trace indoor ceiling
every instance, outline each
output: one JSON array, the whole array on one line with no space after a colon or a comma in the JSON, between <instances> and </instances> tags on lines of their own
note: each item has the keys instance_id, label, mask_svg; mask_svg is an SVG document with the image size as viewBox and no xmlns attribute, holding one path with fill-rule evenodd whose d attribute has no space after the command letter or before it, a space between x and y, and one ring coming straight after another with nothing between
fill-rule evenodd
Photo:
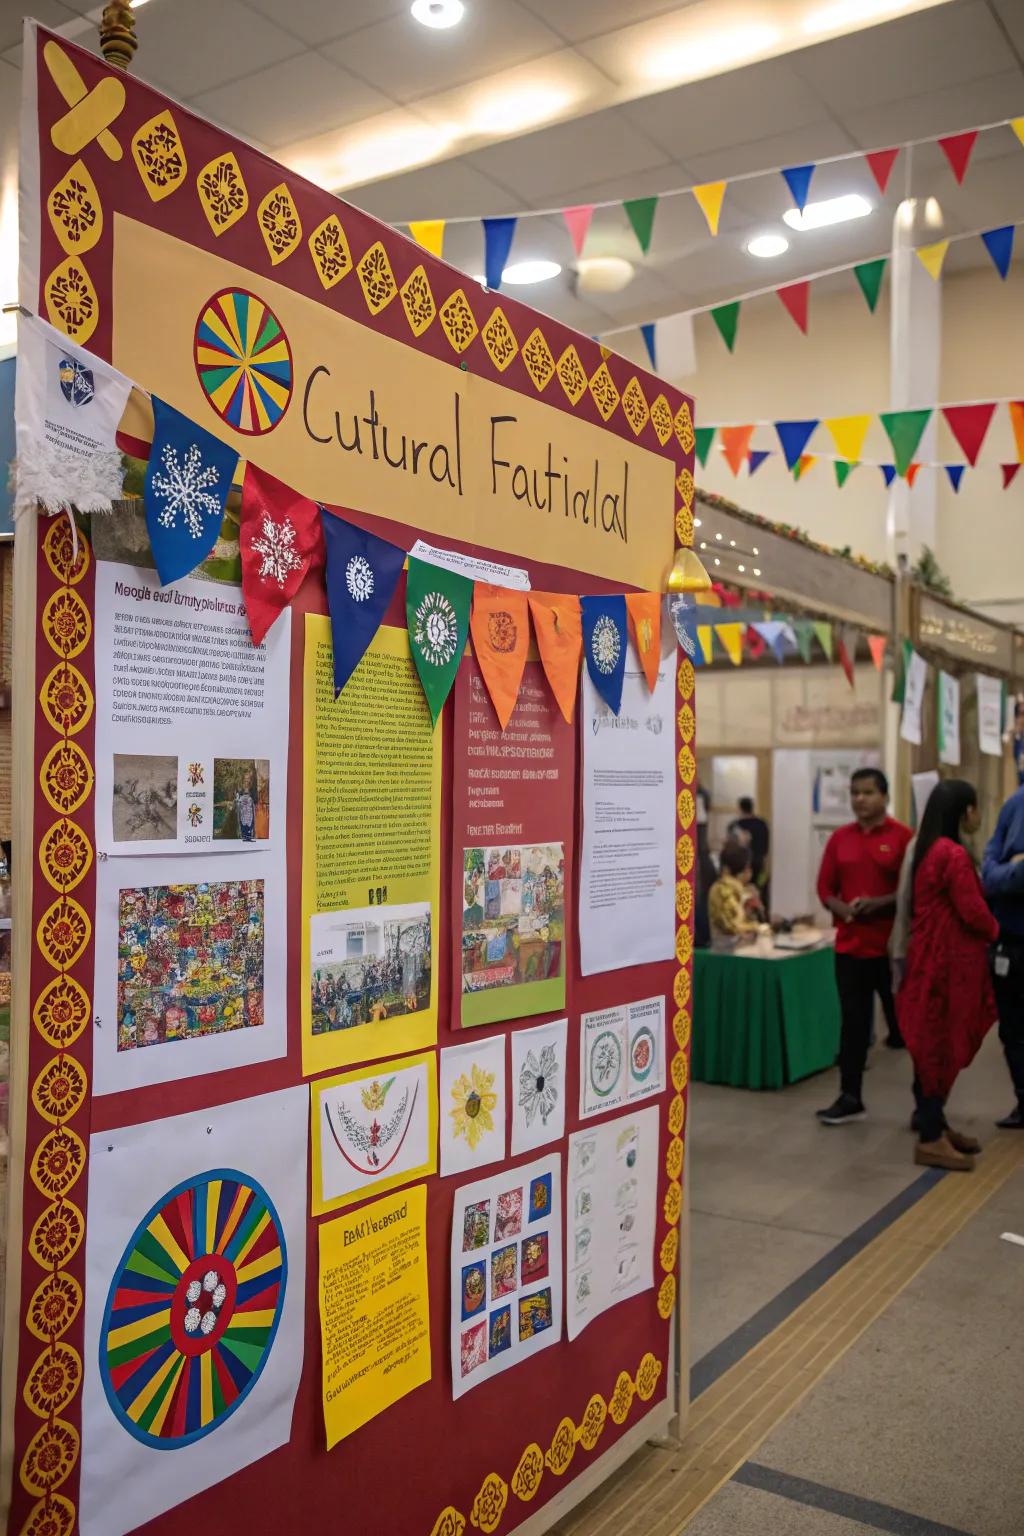
<instances>
[{"instance_id":1,"label":"indoor ceiling","mask_svg":"<svg viewBox=\"0 0 1024 1536\"><path fill-rule=\"evenodd\" d=\"M444 257L470 273L482 272L481 216L635 197L1024 116L1024 0L815 0L822 27L847 34L798 48L806 33L767 25L811 0L673 0L467 0L464 21L446 32L418 26L404 0L149 0L138 13L136 73L291 165L387 220L468 218L447 228ZM787 232L780 219L792 201L777 174L730 184L716 241L690 195L663 199L645 258L619 206L596 210L584 254L625 256L637 269L626 289L614 295L577 295L572 243L559 215L520 219L511 258L546 257L563 265L558 277L517 291L518 296L588 333L604 333L888 251L893 213L901 198L938 199L919 241L1024 220L1024 149L1008 127L980 135L964 186L959 188L937 145L927 143L900 157L884 199L861 160L819 166L811 199L859 191L875 205L868 217L817 231ZM82 0L27 0L38 19L94 47L95 8ZM18 0L0 0L0 87L20 64ZM707 53L671 54L671 36L705 13L719 18ZM755 63L666 88L650 62L652 41L669 77L707 72L738 54L774 53ZM759 260L745 250L753 234L786 232L791 247L779 259ZM978 240L952 246L946 271L988 260ZM427 161L368 181L373 167L407 165ZM900 17L866 27L864 19L898 10ZM530 111L548 119L531 131ZM746 39L730 56L729 37Z\"/></svg>"}]
</instances>

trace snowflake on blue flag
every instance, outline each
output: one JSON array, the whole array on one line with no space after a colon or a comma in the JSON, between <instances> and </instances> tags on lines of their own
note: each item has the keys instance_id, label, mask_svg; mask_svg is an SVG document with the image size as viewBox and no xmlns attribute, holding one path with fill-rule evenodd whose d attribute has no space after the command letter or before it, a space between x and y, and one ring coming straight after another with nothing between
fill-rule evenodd
<instances>
[{"instance_id":1,"label":"snowflake on blue flag","mask_svg":"<svg viewBox=\"0 0 1024 1536\"><path fill-rule=\"evenodd\" d=\"M584 650L588 672L597 691L617 716L620 707L625 672L627 625L627 612L624 595L618 594L598 597L581 597L581 608Z\"/></svg>"},{"instance_id":2,"label":"snowflake on blue flag","mask_svg":"<svg viewBox=\"0 0 1024 1536\"><path fill-rule=\"evenodd\" d=\"M332 630L335 695L340 694L374 637L393 595L406 558L404 550L348 522L335 513L320 507L326 550L326 590Z\"/></svg>"},{"instance_id":3,"label":"snowflake on blue flag","mask_svg":"<svg viewBox=\"0 0 1024 1536\"><path fill-rule=\"evenodd\" d=\"M145 510L151 545L161 584L165 585L189 573L210 555L220 531L226 501L238 460L237 452L154 396L154 435L145 484Z\"/></svg>"}]
</instances>

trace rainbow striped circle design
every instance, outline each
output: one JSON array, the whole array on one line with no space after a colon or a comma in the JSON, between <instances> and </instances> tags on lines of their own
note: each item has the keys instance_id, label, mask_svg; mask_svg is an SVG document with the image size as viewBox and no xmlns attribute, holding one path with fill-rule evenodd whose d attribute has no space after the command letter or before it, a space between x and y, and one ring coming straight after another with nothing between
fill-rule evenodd
<instances>
[{"instance_id":1,"label":"rainbow striped circle design","mask_svg":"<svg viewBox=\"0 0 1024 1536\"><path fill-rule=\"evenodd\" d=\"M236 1170L218 1169L197 1176L174 1187L148 1212L130 1239L111 1283L101 1329L99 1358L100 1374L111 1409L129 1434L151 1448L171 1450L211 1433L240 1406L257 1381L269 1357L282 1312L287 1280L286 1244L279 1217L261 1185Z\"/></svg>"},{"instance_id":2,"label":"rainbow striped circle design","mask_svg":"<svg viewBox=\"0 0 1024 1536\"><path fill-rule=\"evenodd\" d=\"M285 414L291 399L293 384L293 366L290 345L278 318L265 302L246 290L224 290L211 298L198 318L194 342L194 359L199 382L212 408L222 420L242 434L259 435L271 431Z\"/></svg>"}]
</instances>

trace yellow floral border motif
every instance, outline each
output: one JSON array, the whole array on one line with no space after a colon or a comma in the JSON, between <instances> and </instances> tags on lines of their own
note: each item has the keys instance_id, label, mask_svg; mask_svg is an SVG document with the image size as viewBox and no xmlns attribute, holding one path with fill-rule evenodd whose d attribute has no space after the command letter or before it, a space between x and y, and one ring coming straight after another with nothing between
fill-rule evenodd
<instances>
[{"instance_id":1,"label":"yellow floral border motif","mask_svg":"<svg viewBox=\"0 0 1024 1536\"><path fill-rule=\"evenodd\" d=\"M500 1523L507 1503L508 1495L508 1484L496 1473L492 1472L488 1474L476 1496L471 1513L471 1524L482 1532L489 1533L495 1531Z\"/></svg>"},{"instance_id":2,"label":"yellow floral border motif","mask_svg":"<svg viewBox=\"0 0 1024 1536\"><path fill-rule=\"evenodd\" d=\"M576 1425L571 1418L565 1417L559 1423L552 1438L551 1444L544 1458L546 1467L557 1476L563 1475L573 1460L577 1439Z\"/></svg>"}]
</instances>

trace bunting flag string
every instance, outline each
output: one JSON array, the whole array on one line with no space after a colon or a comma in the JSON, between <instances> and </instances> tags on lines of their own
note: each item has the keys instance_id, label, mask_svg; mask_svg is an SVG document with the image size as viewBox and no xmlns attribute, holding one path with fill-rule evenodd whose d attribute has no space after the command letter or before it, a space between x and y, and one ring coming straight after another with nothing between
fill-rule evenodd
<instances>
[{"instance_id":1,"label":"bunting flag string","mask_svg":"<svg viewBox=\"0 0 1024 1536\"><path fill-rule=\"evenodd\" d=\"M814 163L782 169L781 173L789 189L798 210L802 213L805 208L815 167Z\"/></svg>"},{"instance_id":2,"label":"bunting flag string","mask_svg":"<svg viewBox=\"0 0 1024 1536\"><path fill-rule=\"evenodd\" d=\"M941 274L944 263L950 244L951 239L947 238L934 243L916 248L916 254L919 260L933 280L937 281Z\"/></svg>"},{"instance_id":3,"label":"bunting flag string","mask_svg":"<svg viewBox=\"0 0 1024 1536\"><path fill-rule=\"evenodd\" d=\"M1011 224L987 231L982 233L981 238L1001 278L1006 281L1013 252L1015 235L1015 226Z\"/></svg>"},{"instance_id":4,"label":"bunting flag string","mask_svg":"<svg viewBox=\"0 0 1024 1536\"><path fill-rule=\"evenodd\" d=\"M779 421L774 424L788 470L793 471L796 467L810 438L819 424L818 419L795 421Z\"/></svg>"},{"instance_id":5,"label":"bunting flag string","mask_svg":"<svg viewBox=\"0 0 1024 1536\"><path fill-rule=\"evenodd\" d=\"M867 637L868 647L877 672L882 672L888 639L885 635L872 634Z\"/></svg>"},{"instance_id":6,"label":"bunting flag string","mask_svg":"<svg viewBox=\"0 0 1024 1536\"><path fill-rule=\"evenodd\" d=\"M886 488L890 487L896 477L896 472L895 465L882 463L878 467L880 468Z\"/></svg>"},{"instance_id":7,"label":"bunting flag string","mask_svg":"<svg viewBox=\"0 0 1024 1536\"><path fill-rule=\"evenodd\" d=\"M771 450L749 450L747 455L748 469L749 476L753 476L767 458L771 456Z\"/></svg>"},{"instance_id":8,"label":"bunting flag string","mask_svg":"<svg viewBox=\"0 0 1024 1536\"><path fill-rule=\"evenodd\" d=\"M443 256L444 234L447 220L442 219L431 219L411 222L408 227L412 237L420 246L439 259Z\"/></svg>"},{"instance_id":9,"label":"bunting flag string","mask_svg":"<svg viewBox=\"0 0 1024 1536\"><path fill-rule=\"evenodd\" d=\"M937 141L951 168L958 184L962 185L979 131L975 129L949 136L940 137Z\"/></svg>"},{"instance_id":10,"label":"bunting flag string","mask_svg":"<svg viewBox=\"0 0 1024 1536\"><path fill-rule=\"evenodd\" d=\"M581 256L587 233L589 229L594 210L594 204L576 206L562 210L562 215L570 234L576 256Z\"/></svg>"},{"instance_id":11,"label":"bunting flag string","mask_svg":"<svg viewBox=\"0 0 1024 1536\"><path fill-rule=\"evenodd\" d=\"M817 461L817 457L813 455L801 454L792 470L794 480L798 481L811 469Z\"/></svg>"},{"instance_id":12,"label":"bunting flag string","mask_svg":"<svg viewBox=\"0 0 1024 1536\"><path fill-rule=\"evenodd\" d=\"M737 333L740 300L710 309L710 315L729 351L733 352Z\"/></svg>"},{"instance_id":13,"label":"bunting flag string","mask_svg":"<svg viewBox=\"0 0 1024 1536\"><path fill-rule=\"evenodd\" d=\"M656 324L652 322L640 326L641 333L650 362L653 371L657 372L656 331Z\"/></svg>"},{"instance_id":14,"label":"bunting flag string","mask_svg":"<svg viewBox=\"0 0 1024 1536\"><path fill-rule=\"evenodd\" d=\"M582 623L579 597L570 595L530 591L529 605L539 652L548 682L560 710L567 723L572 722L577 693L582 649Z\"/></svg>"},{"instance_id":15,"label":"bunting flag string","mask_svg":"<svg viewBox=\"0 0 1024 1536\"><path fill-rule=\"evenodd\" d=\"M964 472L965 466L948 464L943 466L945 470L954 493L958 493Z\"/></svg>"},{"instance_id":16,"label":"bunting flag string","mask_svg":"<svg viewBox=\"0 0 1024 1536\"><path fill-rule=\"evenodd\" d=\"M258 646L283 609L292 602L312 565L323 560L323 538L318 505L251 463L247 465L242 490L239 527L242 590L253 643Z\"/></svg>"},{"instance_id":17,"label":"bunting flag string","mask_svg":"<svg viewBox=\"0 0 1024 1536\"><path fill-rule=\"evenodd\" d=\"M627 627L627 610L624 596L619 594L596 596L582 596L580 600L584 649L587 669L594 687L615 715L619 713L625 673Z\"/></svg>"},{"instance_id":18,"label":"bunting flag string","mask_svg":"<svg viewBox=\"0 0 1024 1536\"><path fill-rule=\"evenodd\" d=\"M719 221L727 184L725 180L693 187L691 191L706 220L710 234L714 237L718 235Z\"/></svg>"},{"instance_id":19,"label":"bunting flag string","mask_svg":"<svg viewBox=\"0 0 1024 1536\"><path fill-rule=\"evenodd\" d=\"M647 254L652 238L654 221L659 199L653 196L624 201L622 205L636 236L642 252Z\"/></svg>"},{"instance_id":20,"label":"bunting flag string","mask_svg":"<svg viewBox=\"0 0 1024 1536\"><path fill-rule=\"evenodd\" d=\"M661 657L661 617L662 603L660 594L647 592L625 594L629 631L642 666L649 689L652 693L656 686Z\"/></svg>"},{"instance_id":21,"label":"bunting flag string","mask_svg":"<svg viewBox=\"0 0 1024 1536\"><path fill-rule=\"evenodd\" d=\"M738 476L740 468L746 458L754 428L752 424L719 428L723 451L734 476Z\"/></svg>"},{"instance_id":22,"label":"bunting flag string","mask_svg":"<svg viewBox=\"0 0 1024 1536\"><path fill-rule=\"evenodd\" d=\"M393 596L405 562L404 550L350 523L332 509L322 507L321 524L326 550L325 581L333 644L333 669L335 697L341 693L374 637Z\"/></svg>"},{"instance_id":23,"label":"bunting flag string","mask_svg":"<svg viewBox=\"0 0 1024 1536\"><path fill-rule=\"evenodd\" d=\"M834 469L837 485L841 489L844 485L852 470L857 467L856 463L838 459L834 461Z\"/></svg>"},{"instance_id":24,"label":"bunting flag string","mask_svg":"<svg viewBox=\"0 0 1024 1536\"><path fill-rule=\"evenodd\" d=\"M867 153L864 157L879 188L880 193L884 196L886 192L893 167L900 152L899 148L895 147Z\"/></svg>"},{"instance_id":25,"label":"bunting flag string","mask_svg":"<svg viewBox=\"0 0 1024 1536\"><path fill-rule=\"evenodd\" d=\"M485 242L485 283L488 288L495 291L500 290L504 271L511 249L517 221L513 216L499 218L484 218L482 222Z\"/></svg>"},{"instance_id":26,"label":"bunting flag string","mask_svg":"<svg viewBox=\"0 0 1024 1536\"><path fill-rule=\"evenodd\" d=\"M806 335L808 328L808 319L810 284L809 280L804 280L776 289L779 298L801 332Z\"/></svg>"},{"instance_id":27,"label":"bunting flag string","mask_svg":"<svg viewBox=\"0 0 1024 1536\"><path fill-rule=\"evenodd\" d=\"M529 612L526 592L477 581L473 589L470 629L475 655L503 732L507 726L517 701L529 649Z\"/></svg>"},{"instance_id":28,"label":"bunting flag string","mask_svg":"<svg viewBox=\"0 0 1024 1536\"><path fill-rule=\"evenodd\" d=\"M238 463L238 453L157 397L153 395L154 433L145 482L145 512L151 547L162 586L185 576L210 555L219 534L227 498Z\"/></svg>"},{"instance_id":29,"label":"bunting flag string","mask_svg":"<svg viewBox=\"0 0 1024 1536\"><path fill-rule=\"evenodd\" d=\"M942 407L942 415L970 465L974 467L996 407L994 402L981 404L955 405Z\"/></svg>"},{"instance_id":30,"label":"bunting flag string","mask_svg":"<svg viewBox=\"0 0 1024 1536\"><path fill-rule=\"evenodd\" d=\"M408 563L406 603L407 622L412 655L435 727L452 686L466 647L474 582L459 573L410 556Z\"/></svg>"},{"instance_id":31,"label":"bunting flag string","mask_svg":"<svg viewBox=\"0 0 1024 1536\"><path fill-rule=\"evenodd\" d=\"M706 467L708 455L716 434L717 428L713 427L697 427L694 432L695 440L695 455L702 467ZM1021 430L1024 434L1024 402L1022 402Z\"/></svg>"}]
</instances>

